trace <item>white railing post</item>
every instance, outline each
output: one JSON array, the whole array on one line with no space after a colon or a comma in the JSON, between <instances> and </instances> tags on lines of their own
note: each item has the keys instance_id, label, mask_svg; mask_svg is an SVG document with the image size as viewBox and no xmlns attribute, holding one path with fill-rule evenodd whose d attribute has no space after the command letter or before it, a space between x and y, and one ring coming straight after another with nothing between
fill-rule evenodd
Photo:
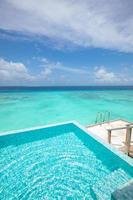
<instances>
[{"instance_id":1,"label":"white railing post","mask_svg":"<svg viewBox=\"0 0 133 200\"><path fill-rule=\"evenodd\" d=\"M131 135L132 129L133 128L129 126L131 125L127 125L126 134L126 154L128 155L130 151Z\"/></svg>"},{"instance_id":2,"label":"white railing post","mask_svg":"<svg viewBox=\"0 0 133 200\"><path fill-rule=\"evenodd\" d=\"M111 130L108 130L108 143L111 144Z\"/></svg>"}]
</instances>

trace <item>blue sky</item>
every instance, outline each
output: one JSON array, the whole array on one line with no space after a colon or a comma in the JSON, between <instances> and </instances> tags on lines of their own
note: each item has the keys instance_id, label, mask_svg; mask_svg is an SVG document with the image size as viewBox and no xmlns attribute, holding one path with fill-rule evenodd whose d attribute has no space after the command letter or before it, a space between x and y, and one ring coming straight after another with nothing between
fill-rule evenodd
<instances>
[{"instance_id":1,"label":"blue sky","mask_svg":"<svg viewBox=\"0 0 133 200\"><path fill-rule=\"evenodd\" d=\"M48 0L37 0L39 1L31 0L21 2L17 0L0 0L1 5L0 8L0 85L36 85L34 86L47 85L133 85L133 16L132 12L133 8L133 4L132 0L123 1L123 5L120 0L109 0L108 3L104 0L99 1L97 0L76 0Z\"/></svg>"}]
</instances>

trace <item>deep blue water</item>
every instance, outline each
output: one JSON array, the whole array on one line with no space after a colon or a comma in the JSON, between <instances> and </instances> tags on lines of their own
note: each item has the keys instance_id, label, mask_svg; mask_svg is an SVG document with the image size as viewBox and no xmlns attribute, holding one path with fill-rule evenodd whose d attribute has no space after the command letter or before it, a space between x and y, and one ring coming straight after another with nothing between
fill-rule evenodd
<instances>
[{"instance_id":1,"label":"deep blue water","mask_svg":"<svg viewBox=\"0 0 133 200\"><path fill-rule=\"evenodd\" d=\"M15 92L19 91L17 92L26 91L73 91L78 90L76 91L84 90L82 91L90 90L94 91L103 90L133 90L133 86L1 86L0 88L0 92L4 92L11 91L9 92L15 91Z\"/></svg>"}]
</instances>

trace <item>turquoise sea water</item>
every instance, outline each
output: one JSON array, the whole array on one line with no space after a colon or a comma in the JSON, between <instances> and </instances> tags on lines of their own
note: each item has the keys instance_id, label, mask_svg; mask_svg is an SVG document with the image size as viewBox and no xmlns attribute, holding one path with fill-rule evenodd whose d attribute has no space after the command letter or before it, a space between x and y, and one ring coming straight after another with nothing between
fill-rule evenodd
<instances>
[{"instance_id":1,"label":"turquoise sea water","mask_svg":"<svg viewBox=\"0 0 133 200\"><path fill-rule=\"evenodd\" d=\"M133 121L133 90L98 90L60 91L35 91L31 90L27 91L12 91L8 91L8 90L4 92L0 92L0 132L3 131L23 128L60 122L72 120L75 120L79 122L84 125L91 124L89 123L94 123L96 116L97 112L102 111L111 111L111 119L122 118Z\"/></svg>"},{"instance_id":2,"label":"turquoise sea water","mask_svg":"<svg viewBox=\"0 0 133 200\"><path fill-rule=\"evenodd\" d=\"M67 199L106 200L111 200L111 193L130 180L133 176L132 167L126 162L98 142L79 128L72 124L64 125L29 131L16 134L1 136L0 141L0 199L5 200L38 200Z\"/></svg>"}]
</instances>

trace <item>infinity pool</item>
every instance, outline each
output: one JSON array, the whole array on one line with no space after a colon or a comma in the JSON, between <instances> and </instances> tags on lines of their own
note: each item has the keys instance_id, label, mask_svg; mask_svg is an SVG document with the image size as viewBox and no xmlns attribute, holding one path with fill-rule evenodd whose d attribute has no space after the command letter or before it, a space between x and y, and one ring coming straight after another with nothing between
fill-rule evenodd
<instances>
[{"instance_id":1,"label":"infinity pool","mask_svg":"<svg viewBox=\"0 0 133 200\"><path fill-rule=\"evenodd\" d=\"M131 160L124 156L124 158L116 152L115 153L107 147L85 132L80 126L75 123L67 123L63 124L28 130L17 132L10 132L0 136L0 199L5 200L28 200L46 199L50 200L55 199L77 199L100 200L107 200L111 199L111 193L131 179L133 176L133 170Z\"/></svg>"}]
</instances>

